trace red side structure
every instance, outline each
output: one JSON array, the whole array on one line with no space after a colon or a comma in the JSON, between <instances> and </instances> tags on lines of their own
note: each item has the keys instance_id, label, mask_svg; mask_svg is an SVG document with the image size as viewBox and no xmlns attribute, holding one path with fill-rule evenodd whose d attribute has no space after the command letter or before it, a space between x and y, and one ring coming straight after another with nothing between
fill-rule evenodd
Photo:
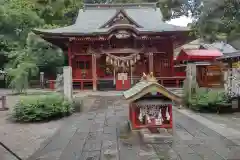
<instances>
[{"instance_id":1,"label":"red side structure","mask_svg":"<svg viewBox=\"0 0 240 160\"><path fill-rule=\"evenodd\" d=\"M223 54L218 50L210 50L201 49L197 50L181 50L176 60L176 62L187 61L210 61L214 60L218 57L221 57Z\"/></svg>"},{"instance_id":2,"label":"red side structure","mask_svg":"<svg viewBox=\"0 0 240 160\"><path fill-rule=\"evenodd\" d=\"M222 56L223 54L218 50L207 50L203 49L193 50L186 50L182 49L177 57L175 61L174 69L175 73L175 76L186 76L186 63L189 62L193 63L197 62L201 62L205 61L206 62L210 62L215 61L215 59ZM201 65L200 63L199 65Z\"/></svg>"}]
</instances>

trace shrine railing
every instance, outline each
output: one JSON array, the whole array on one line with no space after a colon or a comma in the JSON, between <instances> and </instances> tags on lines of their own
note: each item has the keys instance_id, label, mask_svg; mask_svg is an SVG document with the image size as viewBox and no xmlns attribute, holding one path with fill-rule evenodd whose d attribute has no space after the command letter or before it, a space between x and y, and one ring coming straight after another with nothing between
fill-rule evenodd
<instances>
[{"instance_id":1,"label":"shrine railing","mask_svg":"<svg viewBox=\"0 0 240 160\"><path fill-rule=\"evenodd\" d=\"M183 86L183 81L184 81L186 77L174 76L176 77L156 77L156 80L157 78L159 84L163 85L164 87L173 88L182 88ZM97 78L98 85L101 81L102 84L104 82L108 87L106 88L114 88L116 83L116 80L114 85L114 79L113 77L109 77L107 78ZM83 89L85 85L92 85L92 83L93 79L73 79L73 82L74 84L79 83L79 88ZM141 77L139 76L134 76L131 78L132 77L128 77L128 80L132 81L131 85L134 85L140 81ZM50 89L54 89L55 88L55 84L56 80L49 80L48 83L48 85ZM90 89L91 87L92 86L88 87L85 89Z\"/></svg>"}]
</instances>

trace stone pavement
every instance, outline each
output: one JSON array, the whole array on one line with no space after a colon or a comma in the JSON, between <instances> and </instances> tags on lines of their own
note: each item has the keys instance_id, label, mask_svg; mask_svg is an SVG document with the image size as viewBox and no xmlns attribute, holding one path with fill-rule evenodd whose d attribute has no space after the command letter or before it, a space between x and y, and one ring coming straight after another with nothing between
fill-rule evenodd
<instances>
[{"instance_id":1,"label":"stone pavement","mask_svg":"<svg viewBox=\"0 0 240 160\"><path fill-rule=\"evenodd\" d=\"M90 109L87 113L76 114L69 118L59 131L55 135L45 142L42 145L28 160L206 160L240 160L240 147L234 142L222 136L221 135L175 109L174 112L174 121L175 123L172 143L159 141L153 144L147 144L142 142L137 132L129 133L125 124L128 118L128 108L127 103L118 96L112 97L114 96L102 97L96 96L95 101Z\"/></svg>"}]
</instances>

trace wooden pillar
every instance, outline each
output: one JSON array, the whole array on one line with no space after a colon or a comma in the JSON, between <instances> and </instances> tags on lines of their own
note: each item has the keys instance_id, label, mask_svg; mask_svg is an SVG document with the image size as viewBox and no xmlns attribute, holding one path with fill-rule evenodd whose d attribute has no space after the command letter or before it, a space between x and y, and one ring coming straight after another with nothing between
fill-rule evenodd
<instances>
[{"instance_id":1,"label":"wooden pillar","mask_svg":"<svg viewBox=\"0 0 240 160\"><path fill-rule=\"evenodd\" d=\"M174 40L172 39L170 39L170 46L169 44L170 48L170 52L171 50L170 55L170 59L171 71L171 73L172 71L171 76L175 76L174 73Z\"/></svg>"},{"instance_id":2,"label":"wooden pillar","mask_svg":"<svg viewBox=\"0 0 240 160\"><path fill-rule=\"evenodd\" d=\"M68 48L68 62L69 66L73 67L72 66L72 45L71 41L69 41Z\"/></svg>"},{"instance_id":3,"label":"wooden pillar","mask_svg":"<svg viewBox=\"0 0 240 160\"><path fill-rule=\"evenodd\" d=\"M153 72L153 53L149 53L149 73L152 72Z\"/></svg>"},{"instance_id":4,"label":"wooden pillar","mask_svg":"<svg viewBox=\"0 0 240 160\"><path fill-rule=\"evenodd\" d=\"M96 91L97 89L97 80L96 65L96 55L94 54L92 54L92 72L93 86L93 91Z\"/></svg>"}]
</instances>

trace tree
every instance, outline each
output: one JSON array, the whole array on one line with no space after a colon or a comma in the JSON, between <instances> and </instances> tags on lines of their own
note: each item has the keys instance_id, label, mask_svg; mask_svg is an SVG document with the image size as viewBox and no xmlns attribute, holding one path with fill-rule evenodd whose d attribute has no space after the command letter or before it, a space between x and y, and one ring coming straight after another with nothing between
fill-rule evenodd
<instances>
[{"instance_id":1,"label":"tree","mask_svg":"<svg viewBox=\"0 0 240 160\"><path fill-rule=\"evenodd\" d=\"M64 56L62 51L58 48L48 43L39 37L32 34L29 34L33 28L41 28L58 27L72 24L77 14L78 10L82 4L82 0L39 0L35 1L29 0L0 0L0 54L5 55L8 59L8 63L6 66L11 87L15 87L18 92L22 92L27 86L28 81L29 77L34 76L39 67L44 68L50 70L54 70L58 66L63 65L64 61Z\"/></svg>"},{"instance_id":2,"label":"tree","mask_svg":"<svg viewBox=\"0 0 240 160\"><path fill-rule=\"evenodd\" d=\"M204 39L212 42L218 40L230 41L235 39L239 37L240 35L240 6L240 2L237 0L221 0L217 1L212 1L212 3L205 4L205 6L202 11L202 12L192 26L198 33L198 35Z\"/></svg>"}]
</instances>

